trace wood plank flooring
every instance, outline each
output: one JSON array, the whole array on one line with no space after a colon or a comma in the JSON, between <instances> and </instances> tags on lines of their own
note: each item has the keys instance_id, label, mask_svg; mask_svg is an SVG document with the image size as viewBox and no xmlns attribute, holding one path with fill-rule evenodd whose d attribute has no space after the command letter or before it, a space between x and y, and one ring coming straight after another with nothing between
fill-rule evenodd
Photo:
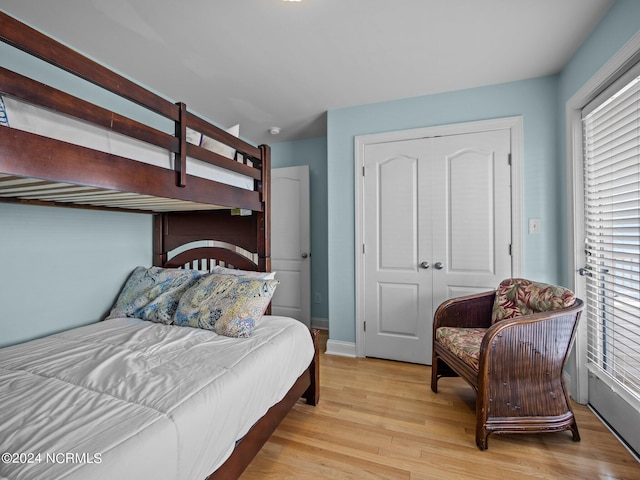
<instances>
[{"instance_id":1,"label":"wood plank flooring","mask_svg":"<svg viewBox=\"0 0 640 480\"><path fill-rule=\"evenodd\" d=\"M586 406L576 404L574 409L582 438L581 442L573 442L569 432L528 435L490 435L488 451L477 450L474 433L475 399L472 389L460 379L442 379L439 383L439 394L434 394L430 388L430 367L373 359L352 359L321 354L321 397L319 406L312 407L300 402L292 410L242 476L241 480L296 479L385 479L394 480L471 479L640 479L640 465ZM320 338L326 343L326 334Z\"/></svg>"}]
</instances>

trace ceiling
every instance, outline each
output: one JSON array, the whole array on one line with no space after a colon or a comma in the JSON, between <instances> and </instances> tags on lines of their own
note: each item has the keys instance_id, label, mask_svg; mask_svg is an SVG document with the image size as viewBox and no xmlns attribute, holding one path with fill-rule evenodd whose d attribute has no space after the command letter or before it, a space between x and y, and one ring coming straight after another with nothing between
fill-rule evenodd
<instances>
[{"instance_id":1,"label":"ceiling","mask_svg":"<svg viewBox=\"0 0 640 480\"><path fill-rule=\"evenodd\" d=\"M175 101L182 101L199 114L225 127L239 123L241 136L255 144L323 136L326 130L326 112L334 109L538 77L558 73L608 9L614 0L304 0L297 2L275 0L59 0L44 7L42 0L0 0L0 9ZM282 128L279 136L272 136L267 131L274 126Z\"/></svg>"}]
</instances>

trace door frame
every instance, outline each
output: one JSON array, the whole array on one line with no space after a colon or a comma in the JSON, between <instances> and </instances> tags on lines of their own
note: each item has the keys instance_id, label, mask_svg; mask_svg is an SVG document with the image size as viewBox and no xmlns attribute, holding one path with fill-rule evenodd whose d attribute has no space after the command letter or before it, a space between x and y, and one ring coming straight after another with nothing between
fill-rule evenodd
<instances>
[{"instance_id":1,"label":"door frame","mask_svg":"<svg viewBox=\"0 0 640 480\"><path fill-rule=\"evenodd\" d=\"M586 298L586 280L578 274L578 269L582 264L583 249L579 246L584 244L583 157L582 109L625 71L638 61L640 54L640 33L637 33L615 54L567 101L565 109L566 127L566 155L568 222L568 260L567 271L568 287L575 291L578 298ZM573 400L585 405L588 401L588 380L587 353L588 331L586 321L581 321L578 326L573 353L568 362L568 388Z\"/></svg>"},{"instance_id":2,"label":"door frame","mask_svg":"<svg viewBox=\"0 0 640 480\"><path fill-rule=\"evenodd\" d=\"M520 276L523 269L523 198L522 194L523 138L523 116L515 116L488 120L444 125L356 136L354 140L355 196L355 278L356 357L365 357L364 312L364 266L363 255L364 233L364 217L363 212L365 147L372 144L415 139L509 129L511 136L511 198L512 272L514 276Z\"/></svg>"}]
</instances>

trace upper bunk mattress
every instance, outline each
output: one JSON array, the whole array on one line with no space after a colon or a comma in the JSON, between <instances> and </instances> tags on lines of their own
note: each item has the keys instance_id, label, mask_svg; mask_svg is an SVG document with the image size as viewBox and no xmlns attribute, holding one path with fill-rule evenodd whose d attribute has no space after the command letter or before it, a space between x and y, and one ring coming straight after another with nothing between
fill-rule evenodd
<instances>
[{"instance_id":1,"label":"upper bunk mattress","mask_svg":"<svg viewBox=\"0 0 640 480\"><path fill-rule=\"evenodd\" d=\"M313 342L307 328L298 321L284 317L264 316L249 338L228 338L207 330L158 324L131 318L112 319L0 350L0 451L15 455L0 462L0 479L7 480L148 478L174 480L203 479L222 464L231 453L236 443L270 407L280 401L309 364L314 354Z\"/></svg>"}]
</instances>

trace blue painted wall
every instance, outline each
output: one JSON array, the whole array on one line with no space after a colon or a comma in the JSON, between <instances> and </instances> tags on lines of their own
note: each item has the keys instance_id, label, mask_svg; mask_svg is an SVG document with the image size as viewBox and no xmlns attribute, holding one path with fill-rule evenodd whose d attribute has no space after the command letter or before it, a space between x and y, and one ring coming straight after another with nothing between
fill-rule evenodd
<instances>
[{"instance_id":1,"label":"blue painted wall","mask_svg":"<svg viewBox=\"0 0 640 480\"><path fill-rule=\"evenodd\" d=\"M311 266L311 314L313 318L328 319L328 280L327 223L327 198L326 137L287 142L276 143L271 145L272 151L272 168L309 165L310 175L310 193ZM315 297L317 293L320 297L320 301L316 304Z\"/></svg>"},{"instance_id":2,"label":"blue painted wall","mask_svg":"<svg viewBox=\"0 0 640 480\"><path fill-rule=\"evenodd\" d=\"M152 217L147 215L8 204L0 203L0 343L0 347L101 320L105 317L129 274L136 265L150 266L152 262Z\"/></svg>"},{"instance_id":3,"label":"blue painted wall","mask_svg":"<svg viewBox=\"0 0 640 480\"><path fill-rule=\"evenodd\" d=\"M598 70L640 30L640 2L636 0L617 0L597 26L579 48L564 68L560 75L560 84L559 89L560 93L559 104L564 120L564 108L567 100L583 86Z\"/></svg>"}]
</instances>

